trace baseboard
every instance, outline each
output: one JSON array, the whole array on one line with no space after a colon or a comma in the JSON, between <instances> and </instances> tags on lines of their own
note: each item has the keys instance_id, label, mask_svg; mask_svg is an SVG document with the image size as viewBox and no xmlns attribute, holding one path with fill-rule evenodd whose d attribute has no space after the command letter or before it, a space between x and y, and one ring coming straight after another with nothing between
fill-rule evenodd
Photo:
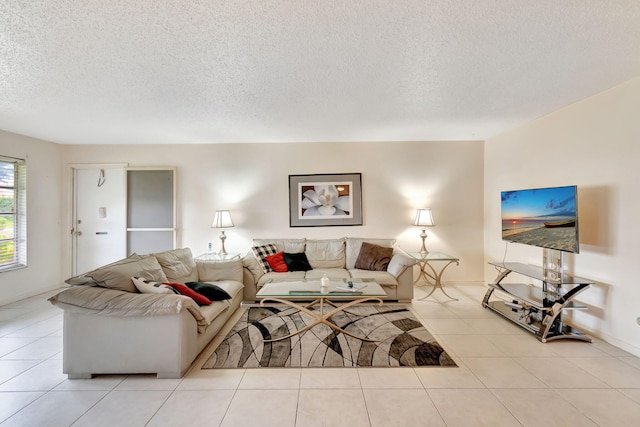
<instances>
[{"instance_id":1,"label":"baseboard","mask_svg":"<svg viewBox=\"0 0 640 427\"><path fill-rule=\"evenodd\" d=\"M57 290L61 290L66 286L62 284L55 285L30 292L27 292L12 296L8 298L4 298L0 297L0 306L1 306L13 303L29 298L40 295L45 293L52 292Z\"/></svg>"}]
</instances>

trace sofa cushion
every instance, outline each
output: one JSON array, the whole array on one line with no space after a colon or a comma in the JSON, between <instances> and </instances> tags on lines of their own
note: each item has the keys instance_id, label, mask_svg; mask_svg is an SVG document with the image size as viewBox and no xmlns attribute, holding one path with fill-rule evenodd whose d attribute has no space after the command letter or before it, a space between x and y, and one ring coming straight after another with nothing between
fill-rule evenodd
<instances>
[{"instance_id":1,"label":"sofa cushion","mask_svg":"<svg viewBox=\"0 0 640 427\"><path fill-rule=\"evenodd\" d=\"M166 276L168 281L176 283L184 283L188 281L198 281L198 274L196 266L191 250L188 248L182 248L153 254L157 259L162 268L162 269Z\"/></svg>"},{"instance_id":2,"label":"sofa cushion","mask_svg":"<svg viewBox=\"0 0 640 427\"><path fill-rule=\"evenodd\" d=\"M346 252L346 268L350 270L351 269L355 268L355 263L359 255L362 243L367 242L387 247L393 247L395 243L395 239L380 239L358 238L346 238L345 242L346 244L345 248Z\"/></svg>"},{"instance_id":3,"label":"sofa cushion","mask_svg":"<svg viewBox=\"0 0 640 427\"><path fill-rule=\"evenodd\" d=\"M178 283L165 282L165 284L172 287L178 291L182 295L187 296L193 299L199 306L205 305L209 305L213 302L205 296L191 289L184 284Z\"/></svg>"},{"instance_id":4,"label":"sofa cushion","mask_svg":"<svg viewBox=\"0 0 640 427\"><path fill-rule=\"evenodd\" d=\"M184 284L189 288L202 295L209 299L211 301L220 301L224 300L231 299L231 296L223 289L215 284L203 282L188 282Z\"/></svg>"},{"instance_id":5,"label":"sofa cushion","mask_svg":"<svg viewBox=\"0 0 640 427\"><path fill-rule=\"evenodd\" d=\"M285 272L289 271L286 263L284 257L284 252L278 252L277 254L271 255L266 256L265 259L269 265L271 269L275 272Z\"/></svg>"},{"instance_id":6,"label":"sofa cushion","mask_svg":"<svg viewBox=\"0 0 640 427\"><path fill-rule=\"evenodd\" d=\"M277 253L278 249L275 244L263 244L265 245L251 247L255 256L262 268L264 273L269 273L267 272L273 271L266 260L266 256L273 255Z\"/></svg>"},{"instance_id":7,"label":"sofa cushion","mask_svg":"<svg viewBox=\"0 0 640 427\"><path fill-rule=\"evenodd\" d=\"M313 240L307 240L306 245L305 253L309 262L313 269L324 268L345 268L345 263L346 259L345 252L345 247L344 238L339 239Z\"/></svg>"},{"instance_id":8,"label":"sofa cushion","mask_svg":"<svg viewBox=\"0 0 640 427\"><path fill-rule=\"evenodd\" d=\"M129 292L138 292L130 277L143 277L152 281L163 282L167 281L166 276L157 260L154 256L147 256L136 260L131 260L131 262L124 262L103 267L86 274L95 280L98 286L118 290Z\"/></svg>"},{"instance_id":9,"label":"sofa cushion","mask_svg":"<svg viewBox=\"0 0 640 427\"><path fill-rule=\"evenodd\" d=\"M175 289L169 286L162 283L149 280L142 277L131 277L132 280L137 290L141 293L155 293L174 294L178 293Z\"/></svg>"},{"instance_id":10,"label":"sofa cushion","mask_svg":"<svg viewBox=\"0 0 640 427\"><path fill-rule=\"evenodd\" d=\"M215 284L221 288L226 292L233 298L239 293L243 291L244 286L241 281L229 280L223 280L221 281L217 281Z\"/></svg>"},{"instance_id":11,"label":"sofa cushion","mask_svg":"<svg viewBox=\"0 0 640 427\"><path fill-rule=\"evenodd\" d=\"M83 273L83 274L67 279L64 282L67 284L74 286L83 285L96 286L97 284L95 280L91 276L87 275L90 273ZM106 265L99 268L104 268L120 264L131 262L137 260L138 260L142 257L135 253L125 258Z\"/></svg>"},{"instance_id":12,"label":"sofa cushion","mask_svg":"<svg viewBox=\"0 0 640 427\"><path fill-rule=\"evenodd\" d=\"M361 246L360 252L354 266L357 269L376 271L386 271L387 269L393 253L393 248L385 247L367 242L363 242Z\"/></svg>"},{"instance_id":13,"label":"sofa cushion","mask_svg":"<svg viewBox=\"0 0 640 427\"><path fill-rule=\"evenodd\" d=\"M243 261L239 259L233 259L235 260L222 261L200 260L195 260L197 269L198 279L192 281L209 282L224 280L232 280L242 282L243 278Z\"/></svg>"},{"instance_id":14,"label":"sofa cushion","mask_svg":"<svg viewBox=\"0 0 640 427\"><path fill-rule=\"evenodd\" d=\"M286 280L299 279L301 280L305 278L305 271L297 271L291 272L283 273L270 272L263 275L259 278L257 283L258 287L259 287L271 280Z\"/></svg>"},{"instance_id":15,"label":"sofa cushion","mask_svg":"<svg viewBox=\"0 0 640 427\"><path fill-rule=\"evenodd\" d=\"M347 279L352 278L350 274L346 269L342 268L322 268L310 270L306 272L305 277L308 280L320 280L325 273L329 279Z\"/></svg>"},{"instance_id":16,"label":"sofa cushion","mask_svg":"<svg viewBox=\"0 0 640 427\"><path fill-rule=\"evenodd\" d=\"M288 271L307 271L312 269L312 268L304 252L300 253L290 253L284 252L284 260L287 266Z\"/></svg>"},{"instance_id":17,"label":"sofa cushion","mask_svg":"<svg viewBox=\"0 0 640 427\"><path fill-rule=\"evenodd\" d=\"M305 251L306 238L298 239L280 239L253 239L254 243L259 246L261 245L274 244L277 248L277 252L282 251L292 253L299 253Z\"/></svg>"},{"instance_id":18,"label":"sofa cushion","mask_svg":"<svg viewBox=\"0 0 640 427\"><path fill-rule=\"evenodd\" d=\"M356 269L352 269L348 271L353 278L364 279L372 279L382 286L397 286L398 283L394 276L387 272L383 271L360 270Z\"/></svg>"}]
</instances>

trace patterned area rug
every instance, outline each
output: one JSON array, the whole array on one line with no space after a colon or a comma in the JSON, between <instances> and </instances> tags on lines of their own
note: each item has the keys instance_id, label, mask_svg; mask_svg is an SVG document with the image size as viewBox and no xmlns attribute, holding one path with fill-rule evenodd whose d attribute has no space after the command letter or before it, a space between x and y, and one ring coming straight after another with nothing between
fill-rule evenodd
<instances>
[{"instance_id":1,"label":"patterned area rug","mask_svg":"<svg viewBox=\"0 0 640 427\"><path fill-rule=\"evenodd\" d=\"M248 308L210 358L203 364L202 369L221 368L294 367L387 367L410 366L458 366L406 306L399 304L386 304L382 306L372 305L357 305L331 317L332 322L346 331L358 336L376 340L369 342L350 337L321 323L298 335L278 341L266 343L262 340L286 336L314 321L311 316L284 305Z\"/></svg>"}]
</instances>

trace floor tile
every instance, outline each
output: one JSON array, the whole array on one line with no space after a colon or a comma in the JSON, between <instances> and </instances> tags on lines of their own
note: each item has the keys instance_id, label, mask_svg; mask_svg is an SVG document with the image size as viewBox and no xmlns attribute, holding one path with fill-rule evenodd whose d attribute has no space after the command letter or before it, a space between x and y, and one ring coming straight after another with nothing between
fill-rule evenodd
<instances>
[{"instance_id":1,"label":"floor tile","mask_svg":"<svg viewBox=\"0 0 640 427\"><path fill-rule=\"evenodd\" d=\"M294 368L273 368L259 369L247 369L238 387L240 389L259 389L263 390L270 389L298 389L300 385L301 370Z\"/></svg>"},{"instance_id":2,"label":"floor tile","mask_svg":"<svg viewBox=\"0 0 640 427\"><path fill-rule=\"evenodd\" d=\"M465 303L453 304L453 303L447 306L448 310L449 310L458 316L459 318L468 319L484 318L493 319L497 316L497 314L488 309L483 307L480 303Z\"/></svg>"},{"instance_id":3,"label":"floor tile","mask_svg":"<svg viewBox=\"0 0 640 427\"><path fill-rule=\"evenodd\" d=\"M614 388L640 388L640 370L621 361L613 357L607 357L605 358L568 358L569 361L575 364L588 372L592 375Z\"/></svg>"},{"instance_id":4,"label":"floor tile","mask_svg":"<svg viewBox=\"0 0 640 427\"><path fill-rule=\"evenodd\" d=\"M464 320L460 319L429 319L425 321L428 330L436 334L472 334L476 332Z\"/></svg>"},{"instance_id":5,"label":"floor tile","mask_svg":"<svg viewBox=\"0 0 640 427\"><path fill-rule=\"evenodd\" d=\"M372 427L389 427L422 426L426 427L437 426L446 426L425 390L413 389L408 390L402 389L393 390L381 389L365 389L364 394L371 424Z\"/></svg>"},{"instance_id":6,"label":"floor tile","mask_svg":"<svg viewBox=\"0 0 640 427\"><path fill-rule=\"evenodd\" d=\"M510 358L462 358L465 364L484 384L487 388L507 388L511 389L518 388L548 388L545 384L515 362Z\"/></svg>"},{"instance_id":7,"label":"floor tile","mask_svg":"<svg viewBox=\"0 0 640 427\"><path fill-rule=\"evenodd\" d=\"M454 355L460 357L494 357L505 356L505 354L496 346L488 340L485 336L477 335L438 335L438 339L445 346L452 351Z\"/></svg>"},{"instance_id":8,"label":"floor tile","mask_svg":"<svg viewBox=\"0 0 640 427\"><path fill-rule=\"evenodd\" d=\"M521 334L529 334L525 330L507 319L499 318L472 318L463 320L478 334Z\"/></svg>"},{"instance_id":9,"label":"floor tile","mask_svg":"<svg viewBox=\"0 0 640 427\"><path fill-rule=\"evenodd\" d=\"M175 391L171 395L146 426L153 427L198 426L219 426L229 406L234 394L234 390L211 390L203 391L200 390L196 391Z\"/></svg>"},{"instance_id":10,"label":"floor tile","mask_svg":"<svg viewBox=\"0 0 640 427\"><path fill-rule=\"evenodd\" d=\"M346 368L317 368L313 369L302 369L301 374L300 389L312 389L316 388L325 389L361 389L360 378L358 374L358 369Z\"/></svg>"},{"instance_id":11,"label":"floor tile","mask_svg":"<svg viewBox=\"0 0 640 427\"><path fill-rule=\"evenodd\" d=\"M491 426L491 427L506 426L516 426L520 427L521 425L491 391L486 389L469 389L465 390L445 389L427 391L436 408L448 427Z\"/></svg>"},{"instance_id":12,"label":"floor tile","mask_svg":"<svg viewBox=\"0 0 640 427\"><path fill-rule=\"evenodd\" d=\"M366 406L362 390L336 389L327 390L317 389L300 390L296 422L296 427L324 426L367 427L370 425Z\"/></svg>"},{"instance_id":13,"label":"floor tile","mask_svg":"<svg viewBox=\"0 0 640 427\"><path fill-rule=\"evenodd\" d=\"M164 403L170 395L171 391L111 391L101 400L74 423L74 427L81 427L86 426L90 427L135 426L145 426L146 424Z\"/></svg>"},{"instance_id":14,"label":"floor tile","mask_svg":"<svg viewBox=\"0 0 640 427\"><path fill-rule=\"evenodd\" d=\"M4 356L30 344L39 339L38 337L32 337L12 338L5 336L0 339L0 357Z\"/></svg>"},{"instance_id":15,"label":"floor tile","mask_svg":"<svg viewBox=\"0 0 640 427\"><path fill-rule=\"evenodd\" d=\"M513 360L539 379L549 387L554 388L610 388L610 386L593 376L588 372L565 358L559 357L551 358L515 358Z\"/></svg>"},{"instance_id":16,"label":"floor tile","mask_svg":"<svg viewBox=\"0 0 640 427\"><path fill-rule=\"evenodd\" d=\"M412 308L418 317L425 319L444 318L455 319L457 318L456 314L455 314L442 305L438 303L432 302L416 302L415 299Z\"/></svg>"},{"instance_id":17,"label":"floor tile","mask_svg":"<svg viewBox=\"0 0 640 427\"><path fill-rule=\"evenodd\" d=\"M66 375L62 374L62 361L58 360L47 360L40 363L9 380L0 385L0 391L49 391L67 379Z\"/></svg>"},{"instance_id":18,"label":"floor tile","mask_svg":"<svg viewBox=\"0 0 640 427\"><path fill-rule=\"evenodd\" d=\"M296 411L298 403L298 390L237 390L225 415L221 424L222 427L256 426L258 419L260 427L285 427L294 426L296 422Z\"/></svg>"},{"instance_id":19,"label":"floor tile","mask_svg":"<svg viewBox=\"0 0 640 427\"><path fill-rule=\"evenodd\" d=\"M0 360L0 384L30 369L35 366L41 362L37 360Z\"/></svg>"},{"instance_id":20,"label":"floor tile","mask_svg":"<svg viewBox=\"0 0 640 427\"><path fill-rule=\"evenodd\" d=\"M523 335L506 335L485 335L487 339L502 351L506 356L525 357L546 357L557 356L557 354L546 344L539 341L536 337L531 334Z\"/></svg>"},{"instance_id":21,"label":"floor tile","mask_svg":"<svg viewBox=\"0 0 640 427\"><path fill-rule=\"evenodd\" d=\"M618 391L613 389L558 389L556 392L569 402L586 416L601 426L614 426L618 427L627 426L631 427L640 425L640 404L634 401Z\"/></svg>"},{"instance_id":22,"label":"floor tile","mask_svg":"<svg viewBox=\"0 0 640 427\"><path fill-rule=\"evenodd\" d=\"M19 411L44 394L43 392L0 392L0 423L17 412Z\"/></svg>"},{"instance_id":23,"label":"floor tile","mask_svg":"<svg viewBox=\"0 0 640 427\"><path fill-rule=\"evenodd\" d=\"M71 390L103 390L107 391L112 390L125 379L125 376L119 375L100 375L90 379L75 379L71 380L67 379L54 388L54 391Z\"/></svg>"},{"instance_id":24,"label":"floor tile","mask_svg":"<svg viewBox=\"0 0 640 427\"><path fill-rule=\"evenodd\" d=\"M54 320L47 320L39 322L24 328L18 330L12 333L5 336L9 338L18 337L41 337L49 335L54 332L62 330L63 324L62 319L56 319Z\"/></svg>"},{"instance_id":25,"label":"floor tile","mask_svg":"<svg viewBox=\"0 0 640 427\"><path fill-rule=\"evenodd\" d=\"M558 340L545 343L552 351L558 355L566 357L608 357L609 355L605 352L592 345L591 343L575 340Z\"/></svg>"},{"instance_id":26,"label":"floor tile","mask_svg":"<svg viewBox=\"0 0 640 427\"><path fill-rule=\"evenodd\" d=\"M130 375L123 379L115 388L115 390L175 390L182 381L179 379L159 379L153 374L146 375Z\"/></svg>"},{"instance_id":27,"label":"floor tile","mask_svg":"<svg viewBox=\"0 0 640 427\"><path fill-rule=\"evenodd\" d=\"M107 391L59 391L47 393L6 420L1 426L30 426L65 427L69 426L74 422L106 395Z\"/></svg>"},{"instance_id":28,"label":"floor tile","mask_svg":"<svg viewBox=\"0 0 640 427\"><path fill-rule=\"evenodd\" d=\"M633 356L629 356L631 357L618 357L618 361L619 360L625 363L638 369L640 369L640 358Z\"/></svg>"},{"instance_id":29,"label":"floor tile","mask_svg":"<svg viewBox=\"0 0 640 427\"><path fill-rule=\"evenodd\" d=\"M516 392L506 389L493 389L492 391L516 419L525 426L566 427L573 427L577 426L586 427L592 426L597 427L595 423L586 417L572 405L552 390L543 391L536 389L521 389Z\"/></svg>"},{"instance_id":30,"label":"floor tile","mask_svg":"<svg viewBox=\"0 0 640 427\"><path fill-rule=\"evenodd\" d=\"M412 368L403 367L397 368L358 368L358 372L361 384L363 389L377 389L381 388L392 389L400 389L423 388L422 384Z\"/></svg>"},{"instance_id":31,"label":"floor tile","mask_svg":"<svg viewBox=\"0 0 640 427\"><path fill-rule=\"evenodd\" d=\"M441 368L435 367L413 368L416 374L426 389L435 388L485 388L484 384L465 366L461 366L457 368Z\"/></svg>"},{"instance_id":32,"label":"floor tile","mask_svg":"<svg viewBox=\"0 0 640 427\"><path fill-rule=\"evenodd\" d=\"M177 387L178 390L197 390L236 389L240 383L245 372L245 369L198 369L190 373L182 379L181 383Z\"/></svg>"},{"instance_id":33,"label":"floor tile","mask_svg":"<svg viewBox=\"0 0 640 427\"><path fill-rule=\"evenodd\" d=\"M63 343L61 337L43 337L12 352L7 354L2 357L3 360L10 360L47 359L63 351Z\"/></svg>"},{"instance_id":34,"label":"floor tile","mask_svg":"<svg viewBox=\"0 0 640 427\"><path fill-rule=\"evenodd\" d=\"M640 389L616 389L621 393L635 401L635 402L640 403Z\"/></svg>"}]
</instances>

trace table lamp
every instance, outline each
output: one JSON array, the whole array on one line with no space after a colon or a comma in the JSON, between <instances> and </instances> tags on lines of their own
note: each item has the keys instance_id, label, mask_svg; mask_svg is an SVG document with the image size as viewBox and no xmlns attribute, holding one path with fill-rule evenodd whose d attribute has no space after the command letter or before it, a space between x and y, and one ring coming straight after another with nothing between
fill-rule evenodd
<instances>
[{"instance_id":1,"label":"table lamp","mask_svg":"<svg viewBox=\"0 0 640 427\"><path fill-rule=\"evenodd\" d=\"M211 226L213 228L221 228L221 233L219 237L221 241L221 248L218 254L224 256L222 255L227 255L224 244L226 237L224 229L227 228L234 227L230 214L229 210L216 210L213 222Z\"/></svg>"},{"instance_id":2,"label":"table lamp","mask_svg":"<svg viewBox=\"0 0 640 427\"><path fill-rule=\"evenodd\" d=\"M424 255L428 254L425 244L425 240L427 236L426 231L426 227L435 226L432 215L431 209L417 209L415 219L412 225L422 227L422 231L420 235L422 241L422 245L420 253Z\"/></svg>"}]
</instances>

